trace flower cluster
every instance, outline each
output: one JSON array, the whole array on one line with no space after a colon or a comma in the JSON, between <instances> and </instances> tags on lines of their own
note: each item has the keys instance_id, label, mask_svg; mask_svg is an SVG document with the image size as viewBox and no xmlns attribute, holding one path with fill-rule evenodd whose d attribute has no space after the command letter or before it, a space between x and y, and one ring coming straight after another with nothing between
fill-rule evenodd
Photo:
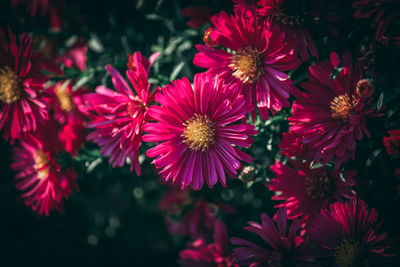
<instances>
[{"instance_id":1,"label":"flower cluster","mask_svg":"<svg viewBox=\"0 0 400 267\"><path fill-rule=\"evenodd\" d=\"M399 85L388 86L396 77L386 77L375 63L378 54L365 49L379 43L398 52L399 35L395 30L400 21L399 3L391 0L326 1L306 0L233 0L230 9L220 10L216 0L204 1L213 6L177 6L179 22L193 28L182 33L183 39L191 36L201 42L187 49L193 41L176 45L182 37L172 39L165 50L163 37L148 58L142 52L104 57L90 54L90 49L99 54L107 51L94 33L89 39L75 35L71 40L32 37L26 33L16 36L10 29L8 34L0 28L0 129L3 139L13 146L12 169L14 173L15 185L26 205L39 214L49 215L52 209L63 212L63 204L78 188L79 178L87 177L105 156L108 160L94 176L100 180L114 168L130 166L120 172L148 178L151 167L167 188L158 205L169 233L177 236L187 244L179 255L180 266L215 266L219 267L260 266L371 266L391 261L395 256L393 239L389 237L378 214L382 206L377 204L374 185L381 183L377 196L387 194L394 199L399 199L396 189L400 170L397 166L400 153L399 107L398 103ZM12 6L26 6L31 16L50 16L53 30L62 28L61 7L68 4L61 0L32 1L12 0ZM261 214L261 223L250 221L244 229L259 236L258 241L227 237L229 232L240 223L231 223L230 217L241 212L253 215ZM345 19L351 20L361 28L371 24L373 32L356 45L357 33L346 31ZM178 62L169 76L159 70L176 60L169 50L185 47L177 58L186 60L186 50L193 52L190 61ZM391 161L389 172L394 177L380 179L376 166L383 169L384 161ZM131 51L128 44L129 30L120 40L126 51ZM101 67L90 63L91 56L100 58ZM178 28L169 20L165 23L175 34ZM345 7L352 7L349 17L343 17ZM240 209L235 206L239 199L246 203ZM141 199L144 192L135 190L134 195ZM348 36L348 43L340 39L340 35Z\"/></svg>"}]
</instances>

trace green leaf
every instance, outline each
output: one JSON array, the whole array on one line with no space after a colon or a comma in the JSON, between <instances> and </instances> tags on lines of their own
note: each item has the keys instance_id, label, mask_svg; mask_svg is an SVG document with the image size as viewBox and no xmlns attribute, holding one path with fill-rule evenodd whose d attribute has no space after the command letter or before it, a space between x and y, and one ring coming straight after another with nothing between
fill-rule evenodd
<instances>
[{"instance_id":1,"label":"green leaf","mask_svg":"<svg viewBox=\"0 0 400 267\"><path fill-rule=\"evenodd\" d=\"M181 61L183 62L181 62L173 68L172 72L170 76L170 80L175 80L183 68L185 64L185 62Z\"/></svg>"},{"instance_id":2,"label":"green leaf","mask_svg":"<svg viewBox=\"0 0 400 267\"><path fill-rule=\"evenodd\" d=\"M382 108L384 97L384 93L382 92L379 97L377 103L377 111L378 111Z\"/></svg>"}]
</instances>

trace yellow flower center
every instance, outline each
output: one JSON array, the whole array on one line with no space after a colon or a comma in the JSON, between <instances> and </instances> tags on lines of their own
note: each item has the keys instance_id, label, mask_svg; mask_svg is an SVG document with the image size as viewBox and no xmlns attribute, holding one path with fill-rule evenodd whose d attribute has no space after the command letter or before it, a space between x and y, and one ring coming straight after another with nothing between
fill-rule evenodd
<instances>
[{"instance_id":1,"label":"yellow flower center","mask_svg":"<svg viewBox=\"0 0 400 267\"><path fill-rule=\"evenodd\" d=\"M44 151L40 149L39 149L34 153L35 168L37 172L37 176L40 180L45 179L48 177L49 169L49 161L48 157Z\"/></svg>"},{"instance_id":2,"label":"yellow flower center","mask_svg":"<svg viewBox=\"0 0 400 267\"><path fill-rule=\"evenodd\" d=\"M306 178L305 181L305 188L306 194L312 198L313 199L322 199L327 196L331 195L333 189L333 185L332 181L325 172L321 174L316 174Z\"/></svg>"},{"instance_id":3,"label":"yellow flower center","mask_svg":"<svg viewBox=\"0 0 400 267\"><path fill-rule=\"evenodd\" d=\"M195 114L187 123L186 128L182 135L184 139L183 142L187 144L190 149L198 151L207 151L215 142L215 125L207 116Z\"/></svg>"},{"instance_id":4,"label":"yellow flower center","mask_svg":"<svg viewBox=\"0 0 400 267\"><path fill-rule=\"evenodd\" d=\"M1 101L7 104L12 104L18 100L19 100L23 93L23 89L22 82L20 78L10 67L6 66L0 69L0 101Z\"/></svg>"},{"instance_id":5,"label":"yellow flower center","mask_svg":"<svg viewBox=\"0 0 400 267\"><path fill-rule=\"evenodd\" d=\"M56 86L55 91L56 96L60 104L60 108L64 111L69 112L72 110L73 106L73 101L71 95L67 90L67 89L62 86Z\"/></svg>"},{"instance_id":6,"label":"yellow flower center","mask_svg":"<svg viewBox=\"0 0 400 267\"><path fill-rule=\"evenodd\" d=\"M249 46L239 50L231 58L231 62L229 66L233 69L232 75L240 80L244 83L253 83L259 80L264 73L264 62L262 53L257 49Z\"/></svg>"},{"instance_id":7,"label":"yellow flower center","mask_svg":"<svg viewBox=\"0 0 400 267\"><path fill-rule=\"evenodd\" d=\"M353 112L354 109L358 103L357 97L353 96L349 97L349 95L348 94L344 94L336 97L333 99L330 105L331 112L331 116L335 119L336 119L344 123L348 122L349 116L351 112Z\"/></svg>"},{"instance_id":8,"label":"yellow flower center","mask_svg":"<svg viewBox=\"0 0 400 267\"><path fill-rule=\"evenodd\" d=\"M335 256L336 262L338 266L345 267L350 267L359 266L360 262L362 258L362 248L358 241L344 239L342 243L335 249Z\"/></svg>"}]
</instances>

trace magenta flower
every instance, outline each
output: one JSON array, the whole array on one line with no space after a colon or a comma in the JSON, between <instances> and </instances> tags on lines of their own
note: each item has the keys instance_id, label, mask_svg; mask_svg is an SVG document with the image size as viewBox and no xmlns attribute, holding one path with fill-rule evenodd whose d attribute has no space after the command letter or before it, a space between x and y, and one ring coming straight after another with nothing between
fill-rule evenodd
<instances>
[{"instance_id":1,"label":"magenta flower","mask_svg":"<svg viewBox=\"0 0 400 267\"><path fill-rule=\"evenodd\" d=\"M292 107L293 111L293 116L289 118L291 126L290 131L303 137L302 142L307 145L308 152L305 158L326 163L335 158L335 169L350 159L354 159L356 144L356 140L361 140L364 135L371 136L366 127L366 117L371 116L378 116L371 108L369 104L371 99L360 98L356 91L357 83L364 78L361 69L358 64L353 68L351 55L348 53L343 54L343 71L340 72L335 79L330 79L331 75L336 67L340 64L340 57L335 53L331 53L331 60L327 60L313 64L309 69L309 82L302 83L301 85L307 92L302 93L294 103Z\"/></svg>"},{"instance_id":2,"label":"magenta flower","mask_svg":"<svg viewBox=\"0 0 400 267\"><path fill-rule=\"evenodd\" d=\"M16 139L20 138L29 132L36 131L39 127L39 125L43 125L48 118L47 106L43 99L43 84L48 80L40 73L41 69L39 55L32 50L32 38L26 33L22 34L18 43L15 36L10 32L10 42L6 41L4 33L0 29L0 129L3 129L3 138L7 140L10 138L12 143Z\"/></svg>"},{"instance_id":3,"label":"magenta flower","mask_svg":"<svg viewBox=\"0 0 400 267\"><path fill-rule=\"evenodd\" d=\"M117 92L102 86L98 86L95 93L90 93L85 96L85 102L92 108L88 115L92 121L88 125L89 128L95 128L95 130L88 135L88 139L96 143L101 147L101 154L104 156L110 156L109 161L113 167L118 166L123 166L128 156L131 162L131 171L135 170L138 176L141 174L140 164L138 159L139 155L138 151L141 145L143 126L147 118L147 114L149 106L153 101L155 92L150 93L150 85L148 81L148 74L144 65L138 64L135 70L128 70L126 73L137 94L135 94L117 70L110 65L106 65L106 69L112 78L112 81Z\"/></svg>"},{"instance_id":4,"label":"magenta flower","mask_svg":"<svg viewBox=\"0 0 400 267\"><path fill-rule=\"evenodd\" d=\"M257 234L266 244L262 247L249 241L238 238L231 238L231 242L235 245L241 246L234 249L234 256L238 261L240 265L247 266L303 266L308 262L312 262L314 258L308 249L308 244L304 237L296 235L300 227L300 222L294 219L287 233L287 216L285 208L281 208L276 215L276 226L272 219L265 213L261 214L261 224L254 222L248 222L249 226L245 227L244 229Z\"/></svg>"},{"instance_id":5,"label":"magenta flower","mask_svg":"<svg viewBox=\"0 0 400 267\"><path fill-rule=\"evenodd\" d=\"M52 108L53 117L57 123L57 128L58 126L60 140L66 151L72 155L76 155L85 142L86 134L87 136L86 123L86 118L80 110L83 106L83 100L84 94L88 92L88 88L80 88L73 91L72 84L67 81L57 83L53 86L48 88L46 92L50 97L47 101Z\"/></svg>"},{"instance_id":6,"label":"magenta flower","mask_svg":"<svg viewBox=\"0 0 400 267\"><path fill-rule=\"evenodd\" d=\"M350 188L356 184L355 177L357 172L353 171L345 171L344 176L345 180L343 180L339 170L328 171L325 167L311 168L309 163L290 160L291 167L287 165L283 165L278 161L270 167L271 171L275 173L276 177L270 181L268 188L273 191L280 193L272 197L273 200L284 200L284 202L274 207L286 207L289 219L293 219L302 216L301 220L307 222L323 209L328 207L332 203L349 199L356 193Z\"/></svg>"},{"instance_id":7,"label":"magenta flower","mask_svg":"<svg viewBox=\"0 0 400 267\"><path fill-rule=\"evenodd\" d=\"M147 123L143 129L150 134L143 136L143 140L147 142L160 142L155 147L148 150L146 154L150 157L158 156L153 162L165 180L181 184L182 189L191 184L195 190L200 190L205 180L209 187L213 187L219 179L222 185L226 186L225 171L232 177L236 177L238 169L242 168L240 161L251 162L252 158L240 150L236 146L250 147L253 141L249 136L257 133L253 125L245 124L231 124L244 118L246 114L252 110L252 106L247 104L243 96L238 94L235 88L225 86L220 79L214 80L211 73L195 74L194 83L194 90L186 78L174 81L162 89L161 93L157 94L156 99L162 106L152 106L149 111L149 115L159 123Z\"/></svg>"},{"instance_id":8,"label":"magenta flower","mask_svg":"<svg viewBox=\"0 0 400 267\"><path fill-rule=\"evenodd\" d=\"M285 107L289 107L289 95L297 92L285 71L296 69L301 63L296 56L295 48L297 44L294 39L289 39L277 24L273 24L271 20L258 20L256 16L249 16L238 10L233 17L224 12L219 13L211 18L216 29L210 35L213 41L222 47L229 49L233 52L229 52L224 49L215 49L208 46L200 45L195 46L200 52L196 54L193 63L198 66L209 69L208 72L223 79L228 83L240 89L248 102L257 105L262 119L267 119L269 109L278 111ZM253 119L255 114L254 110Z\"/></svg>"},{"instance_id":9,"label":"magenta flower","mask_svg":"<svg viewBox=\"0 0 400 267\"><path fill-rule=\"evenodd\" d=\"M228 254L227 249L227 243L228 239L226 226L220 221L216 220L213 227L214 229L213 242L208 244L206 242L204 239L199 239L191 243L189 247L180 252L180 265L183 267L194 267L192 266L201 267L239 267L239 265L235 263L232 256Z\"/></svg>"},{"instance_id":10,"label":"magenta flower","mask_svg":"<svg viewBox=\"0 0 400 267\"><path fill-rule=\"evenodd\" d=\"M338 202L331 205L329 209L322 210L320 215L314 220L309 230L309 237L311 242L322 250L319 254L322 257L328 262L330 262L330 266L378 266L377 264L385 261L389 257L395 256L390 252L391 244L387 237L387 234L380 231L382 221L378 221L378 215L375 209L369 209L365 202L354 197L345 203Z\"/></svg>"},{"instance_id":11,"label":"magenta flower","mask_svg":"<svg viewBox=\"0 0 400 267\"><path fill-rule=\"evenodd\" d=\"M50 210L55 209L61 212L63 211L63 200L72 195L72 191L78 187L75 182L76 178L75 171L71 168L64 170L60 170L60 166L56 161L57 154L63 150L61 144L58 139L54 123L50 122L50 125L46 125L45 135L40 134L31 136L25 140L21 141L19 146L14 147L13 152L13 162L11 166L15 173L16 188L22 192L22 196L25 200L25 204L30 207L39 214L49 215Z\"/></svg>"},{"instance_id":12,"label":"magenta flower","mask_svg":"<svg viewBox=\"0 0 400 267\"><path fill-rule=\"evenodd\" d=\"M319 55L316 47L311 35L308 30L304 25L306 14L305 9L306 9L305 5L303 1L281 0L262 0L258 3L261 7L258 11L260 15L269 17L273 17L276 22L280 25L282 30L286 35L299 40L298 49L300 56L303 61L307 61L309 53L318 59Z\"/></svg>"}]
</instances>

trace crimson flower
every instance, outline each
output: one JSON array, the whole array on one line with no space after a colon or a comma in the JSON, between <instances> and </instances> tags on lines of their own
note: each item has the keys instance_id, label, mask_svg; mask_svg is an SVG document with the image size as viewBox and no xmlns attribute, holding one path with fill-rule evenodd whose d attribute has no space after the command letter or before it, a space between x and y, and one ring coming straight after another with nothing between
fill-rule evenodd
<instances>
[{"instance_id":1,"label":"crimson flower","mask_svg":"<svg viewBox=\"0 0 400 267\"><path fill-rule=\"evenodd\" d=\"M39 214L49 215L49 212L53 209L63 212L63 200L72 195L73 190L77 188L75 171L71 168L62 171L59 164L56 161L57 154L63 151L62 146L57 137L57 133L54 122L50 122L46 127L45 135L39 134L30 136L20 142L20 145L13 148L13 161L11 168L16 172L15 176L16 188L22 192L22 196L25 200L25 204L30 207Z\"/></svg>"},{"instance_id":2,"label":"crimson flower","mask_svg":"<svg viewBox=\"0 0 400 267\"><path fill-rule=\"evenodd\" d=\"M209 21L211 17L215 12L214 10L206 6L189 6L181 9L181 13L183 17L189 18L189 22L188 20L187 25L188 26L195 29L201 28L200 27Z\"/></svg>"},{"instance_id":3,"label":"crimson flower","mask_svg":"<svg viewBox=\"0 0 400 267\"><path fill-rule=\"evenodd\" d=\"M210 243L206 243L205 239L199 239L191 243L187 248L180 252L180 265L183 267L194 267L192 266L201 267L239 267L239 265L235 263L232 256L228 254L227 249L227 243L228 239L226 226L220 221L216 220L213 227L214 229L214 234L213 236L214 242Z\"/></svg>"},{"instance_id":4,"label":"crimson flower","mask_svg":"<svg viewBox=\"0 0 400 267\"><path fill-rule=\"evenodd\" d=\"M316 217L308 231L310 242L321 249L320 256L331 266L378 266L377 264L385 261L389 257L395 256L390 251L391 245L386 233L380 231L382 221L378 221L378 215L375 209L369 209L366 203L354 197L345 203L337 202L331 205L329 209L325 209Z\"/></svg>"},{"instance_id":5,"label":"crimson flower","mask_svg":"<svg viewBox=\"0 0 400 267\"><path fill-rule=\"evenodd\" d=\"M353 0L353 8L357 10L354 13L354 17L360 19L372 19L372 25L376 30L375 38L378 40L384 35L388 27L394 20L399 18L400 14L400 5L399 1L395 0Z\"/></svg>"},{"instance_id":6,"label":"crimson flower","mask_svg":"<svg viewBox=\"0 0 400 267\"><path fill-rule=\"evenodd\" d=\"M83 145L87 134L86 127L86 121L87 119L80 110L83 108L83 95L88 92L87 88L81 88L74 90L72 85L69 81L57 82L54 86L49 87L46 91L50 97L48 100L49 106L51 106L53 110L53 117L57 123L59 133L59 137L66 151L72 155L76 155L79 150Z\"/></svg>"},{"instance_id":7,"label":"crimson flower","mask_svg":"<svg viewBox=\"0 0 400 267\"><path fill-rule=\"evenodd\" d=\"M304 61L308 60L308 54L310 54L318 59L318 51L310 33L304 25L307 16L305 3L303 1L291 0L261 0L257 3L262 7L257 10L261 16L273 17L274 19L280 26L285 35L299 40L298 47L298 51L302 60Z\"/></svg>"},{"instance_id":8,"label":"crimson flower","mask_svg":"<svg viewBox=\"0 0 400 267\"><path fill-rule=\"evenodd\" d=\"M156 146L146 151L149 157L159 156L152 162L160 169L160 174L168 181L181 184L182 189L191 184L195 190L200 190L205 180L209 187L213 187L219 179L222 185L226 186L225 170L232 177L237 176L237 170L243 167L240 161L251 162L252 158L240 150L236 146L250 147L253 140L248 136L258 133L251 124L231 124L244 118L247 113L252 110L252 106L247 104L243 96L238 94L236 88L225 86L220 79L214 80L211 73L195 74L194 83L194 90L187 79L173 81L171 85L165 86L160 93L156 95L156 101L163 106L153 105L147 113L159 123L147 123L143 129L150 134L143 136L143 140L147 142L157 142Z\"/></svg>"},{"instance_id":9,"label":"crimson flower","mask_svg":"<svg viewBox=\"0 0 400 267\"><path fill-rule=\"evenodd\" d=\"M302 216L302 220L307 222L314 216L319 213L321 209L327 208L329 204L346 199L349 199L356 193L350 188L356 184L355 175L356 177L356 171L346 171L344 174L345 179L344 181L339 170L328 171L325 167L311 168L309 163L290 160L291 167L287 165L283 165L278 161L270 167L271 171L275 173L276 177L269 182L268 187L271 191L281 192L271 198L274 200L284 200L284 202L274 207L286 207L289 219L293 219Z\"/></svg>"},{"instance_id":10,"label":"crimson flower","mask_svg":"<svg viewBox=\"0 0 400 267\"><path fill-rule=\"evenodd\" d=\"M39 54L33 51L32 46L32 39L28 34L24 33L21 35L18 42L15 35L10 32L10 41L6 42L4 32L0 29L0 129L3 129L3 138L7 140L10 138L12 142L16 139L20 138L29 132L36 131L48 118L47 106L43 99L43 85L47 80L45 76L41 74L41 68Z\"/></svg>"},{"instance_id":11,"label":"crimson flower","mask_svg":"<svg viewBox=\"0 0 400 267\"><path fill-rule=\"evenodd\" d=\"M249 241L238 238L231 238L231 243L240 247L234 248L234 256L238 261L240 265L251 266L304 266L307 262L311 262L314 260L308 249L308 242L302 236L298 236L297 234L300 228L300 223L298 220L294 220L287 231L287 216L285 208L281 208L276 215L276 226L272 219L265 213L261 214L261 224L254 222L248 222L249 226L243 228L260 236L265 243L266 247L257 245Z\"/></svg>"},{"instance_id":12,"label":"crimson flower","mask_svg":"<svg viewBox=\"0 0 400 267\"><path fill-rule=\"evenodd\" d=\"M356 140L361 140L364 135L371 136L366 127L366 117L378 116L371 108L369 104L372 99L360 98L356 90L358 82L364 78L359 64L352 66L352 56L348 53L344 53L342 61L343 69L334 79L330 79L335 69L341 62L339 56L335 53L331 53L331 59L313 64L309 69L309 81L301 84L306 91L299 96L293 104L292 108L293 116L289 118L291 132L303 137L302 142L307 145L307 154L305 158L326 163L335 158L335 168L338 168L342 163L346 162L350 159L354 159L356 146Z\"/></svg>"},{"instance_id":13,"label":"crimson flower","mask_svg":"<svg viewBox=\"0 0 400 267\"><path fill-rule=\"evenodd\" d=\"M198 66L208 68L208 72L223 79L227 83L239 88L249 103L256 104L264 121L268 116L268 111L277 111L290 106L288 99L290 95L297 92L285 71L296 69L301 63L296 56L295 48L297 45L295 39L289 39L278 25L269 20L258 20L256 16L248 16L243 12L237 11L234 16L230 16L224 11L211 18L216 30L211 32L210 37L221 49L216 49L208 46L200 45L195 46L200 52L196 54L193 63ZM229 48L229 52L222 48Z\"/></svg>"},{"instance_id":14,"label":"crimson flower","mask_svg":"<svg viewBox=\"0 0 400 267\"><path fill-rule=\"evenodd\" d=\"M48 15L50 16L52 27L56 29L60 29L61 27L61 23L60 6L64 5L64 4L63 0L12 0L12 6L24 5L32 17L38 14L42 15L40 16Z\"/></svg>"},{"instance_id":15,"label":"crimson flower","mask_svg":"<svg viewBox=\"0 0 400 267\"><path fill-rule=\"evenodd\" d=\"M135 170L138 176L141 172L138 157L140 156L138 151L141 145L143 126L147 119L147 114L149 107L153 100L155 92L150 93L150 85L146 68L143 64L137 64L135 70L130 69L126 73L137 94L135 94L117 70L109 64L105 68L111 76L116 91L107 88L103 86L98 86L95 93L90 93L84 96L85 102L89 105L90 111L88 115L91 121L88 125L89 128L95 128L95 130L88 135L88 139L96 143L101 147L101 154L104 156L110 156L109 162L114 166L123 166L128 156L131 162L131 171Z\"/></svg>"},{"instance_id":16,"label":"crimson flower","mask_svg":"<svg viewBox=\"0 0 400 267\"><path fill-rule=\"evenodd\" d=\"M392 131L388 131L389 135L389 137L383 137L383 141L386 148L388 154L391 155L400 155L400 130L390 130Z\"/></svg>"},{"instance_id":17,"label":"crimson flower","mask_svg":"<svg viewBox=\"0 0 400 267\"><path fill-rule=\"evenodd\" d=\"M300 157L300 158L307 153L307 145L305 145L302 141L302 136L300 136L291 132L287 132L289 133L283 133L282 136L281 144L279 144L279 148L281 149L280 153L284 155L288 158L295 157Z\"/></svg>"}]
</instances>

